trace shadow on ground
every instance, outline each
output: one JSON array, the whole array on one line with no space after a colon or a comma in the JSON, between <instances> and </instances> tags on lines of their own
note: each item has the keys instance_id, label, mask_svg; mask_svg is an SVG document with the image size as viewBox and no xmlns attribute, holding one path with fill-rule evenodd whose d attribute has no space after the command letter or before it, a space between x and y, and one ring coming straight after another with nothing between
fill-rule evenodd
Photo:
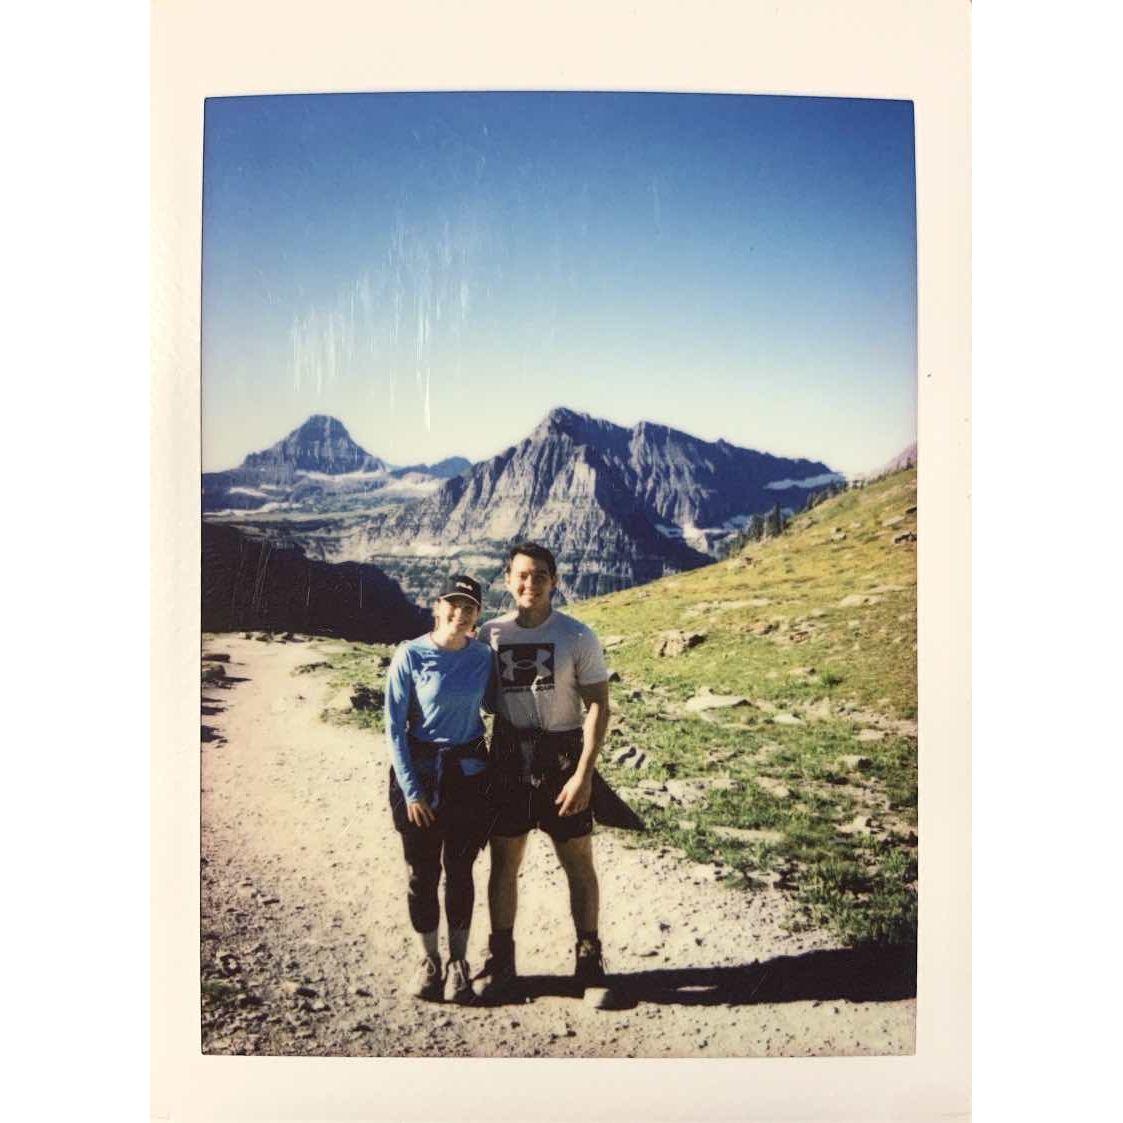
<instances>
[{"instance_id":1,"label":"shadow on ground","mask_svg":"<svg viewBox=\"0 0 1123 1123\"><path fill-rule=\"evenodd\" d=\"M816 951L739 966L695 967L650 970L626 974L612 974L609 979L616 1008L628 1008L640 1002L697 1006L767 1004L822 1000L843 1000L853 1002L888 1002L916 997L916 947L906 946ZM573 997L573 981L563 976L527 976L522 979L525 994L532 998L543 996Z\"/></svg>"}]
</instances>

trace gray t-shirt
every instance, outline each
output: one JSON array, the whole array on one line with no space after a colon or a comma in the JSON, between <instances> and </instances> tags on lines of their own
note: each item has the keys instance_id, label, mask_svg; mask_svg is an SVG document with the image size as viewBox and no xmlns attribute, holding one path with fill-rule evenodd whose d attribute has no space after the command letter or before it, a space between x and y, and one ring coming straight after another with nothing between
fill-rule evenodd
<instances>
[{"instance_id":1,"label":"gray t-shirt","mask_svg":"<svg viewBox=\"0 0 1123 1123\"><path fill-rule=\"evenodd\" d=\"M586 624L554 610L543 624L534 629L519 627L515 611L489 621L479 628L479 638L496 652L498 671L497 712L518 728L559 732L581 728L584 718L584 707L577 687L607 681L608 675L600 644L595 634Z\"/></svg>"}]
</instances>

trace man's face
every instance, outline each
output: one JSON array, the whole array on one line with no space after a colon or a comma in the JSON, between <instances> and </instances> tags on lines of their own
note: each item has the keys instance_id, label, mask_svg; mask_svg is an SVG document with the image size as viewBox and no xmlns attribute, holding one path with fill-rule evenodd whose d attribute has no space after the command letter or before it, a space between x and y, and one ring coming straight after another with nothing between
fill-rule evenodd
<instances>
[{"instance_id":1,"label":"man's face","mask_svg":"<svg viewBox=\"0 0 1123 1123\"><path fill-rule=\"evenodd\" d=\"M519 609L532 609L548 603L552 592L556 586L556 579L551 577L547 563L518 553L512 560L507 573L506 584Z\"/></svg>"}]
</instances>

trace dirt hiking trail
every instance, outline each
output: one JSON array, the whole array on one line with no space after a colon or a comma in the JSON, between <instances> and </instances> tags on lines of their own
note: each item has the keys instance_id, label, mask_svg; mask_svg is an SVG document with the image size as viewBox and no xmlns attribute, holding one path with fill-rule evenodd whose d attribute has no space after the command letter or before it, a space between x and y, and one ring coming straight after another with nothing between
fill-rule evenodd
<instances>
[{"instance_id":1,"label":"dirt hiking trail","mask_svg":"<svg viewBox=\"0 0 1123 1123\"><path fill-rule=\"evenodd\" d=\"M331 640L271 644L225 634L204 637L204 655L228 655L223 679L203 686L201 923L202 1043L206 1054L549 1057L726 1057L911 1054L914 1047L915 991L909 965L893 954L845 950L827 933L790 934L783 925L791 906L782 890L740 893L714 881L712 870L669 851L638 847L617 831L597 828L595 850L601 889L601 931L608 970L626 1001L623 1009L595 1010L566 992L575 943L565 884L547 837L533 832L522 872L516 938L519 973L528 977L529 1002L488 1008L422 1003L404 993L417 956L406 913L404 864L386 801L388 755L380 733L328 724L319 716L333 695L325 671L296 672L332 650ZM486 889L489 861L486 849L475 865L476 902L469 958L474 971L482 964L488 931Z\"/></svg>"}]
</instances>

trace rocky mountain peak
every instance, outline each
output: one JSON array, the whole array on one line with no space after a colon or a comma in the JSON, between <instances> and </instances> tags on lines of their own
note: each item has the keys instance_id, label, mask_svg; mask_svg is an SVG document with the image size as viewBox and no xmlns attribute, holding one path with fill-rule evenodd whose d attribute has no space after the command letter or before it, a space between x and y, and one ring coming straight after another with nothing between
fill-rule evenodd
<instances>
[{"instance_id":1,"label":"rocky mountain peak","mask_svg":"<svg viewBox=\"0 0 1123 1123\"><path fill-rule=\"evenodd\" d=\"M343 423L331 416L315 414L281 440L266 450L248 455L243 463L242 468L265 468L279 470L318 472L335 475L359 471L379 471L386 468L382 461L368 453L352 439Z\"/></svg>"}]
</instances>

